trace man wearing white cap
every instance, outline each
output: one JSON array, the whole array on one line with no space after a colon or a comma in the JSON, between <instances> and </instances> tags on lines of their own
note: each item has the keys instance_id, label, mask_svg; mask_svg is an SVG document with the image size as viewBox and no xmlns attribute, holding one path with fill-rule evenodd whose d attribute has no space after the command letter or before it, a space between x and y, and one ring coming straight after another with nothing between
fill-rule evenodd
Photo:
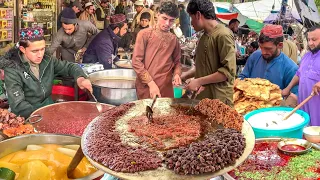
<instances>
[{"instance_id":1,"label":"man wearing white cap","mask_svg":"<svg viewBox=\"0 0 320 180\"><path fill-rule=\"evenodd\" d=\"M134 5L136 12L137 12L135 16L134 17L131 28L131 32L134 32L134 29L139 26L140 22L140 18L142 13L147 12L149 12L151 16L150 22L149 26L153 27L155 24L154 16L154 12L151 10L145 7L144 6L143 0L137 0Z\"/></svg>"},{"instance_id":2,"label":"man wearing white cap","mask_svg":"<svg viewBox=\"0 0 320 180\"><path fill-rule=\"evenodd\" d=\"M83 11L79 17L80 20L85 20L89 21L96 26L96 17L94 12L95 8L92 2L89 2L85 4L85 11Z\"/></svg>"}]
</instances>

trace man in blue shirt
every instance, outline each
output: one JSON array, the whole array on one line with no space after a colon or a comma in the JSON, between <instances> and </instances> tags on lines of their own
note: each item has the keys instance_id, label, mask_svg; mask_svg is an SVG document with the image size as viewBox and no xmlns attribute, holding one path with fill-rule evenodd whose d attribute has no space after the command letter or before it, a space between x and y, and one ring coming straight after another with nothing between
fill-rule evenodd
<instances>
[{"instance_id":1,"label":"man in blue shirt","mask_svg":"<svg viewBox=\"0 0 320 180\"><path fill-rule=\"evenodd\" d=\"M291 81L299 67L288 57L283 53L281 51L283 44L283 31L282 26L276 25L266 25L261 31L259 38L259 45L261 50L257 50L249 57L244 69L239 76L240 79L247 78L261 78L266 79L273 83L277 85L282 89L286 88ZM296 102L296 96L294 96L298 94L298 86L291 89L291 94L288 99L286 104L291 106L295 106Z\"/></svg>"}]
</instances>

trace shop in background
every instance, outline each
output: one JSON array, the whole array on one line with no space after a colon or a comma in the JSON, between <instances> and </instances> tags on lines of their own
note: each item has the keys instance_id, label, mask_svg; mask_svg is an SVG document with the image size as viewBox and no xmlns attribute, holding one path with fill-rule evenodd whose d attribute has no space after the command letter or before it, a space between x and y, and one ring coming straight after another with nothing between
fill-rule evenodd
<instances>
[{"instance_id":1,"label":"shop in background","mask_svg":"<svg viewBox=\"0 0 320 180\"><path fill-rule=\"evenodd\" d=\"M0 55L2 55L6 52L12 47L14 46L14 0L0 0Z\"/></svg>"},{"instance_id":2,"label":"shop in background","mask_svg":"<svg viewBox=\"0 0 320 180\"><path fill-rule=\"evenodd\" d=\"M18 22L22 22L19 24L20 28L25 28L38 26L42 28L44 31L44 37L46 41L46 46L50 46L54 36L57 31L56 28L56 24L57 15L60 10L60 6L57 6L57 1L55 0L23 0L21 4L18 5L22 6L18 9L21 9L21 13L18 17L20 18Z\"/></svg>"}]
</instances>

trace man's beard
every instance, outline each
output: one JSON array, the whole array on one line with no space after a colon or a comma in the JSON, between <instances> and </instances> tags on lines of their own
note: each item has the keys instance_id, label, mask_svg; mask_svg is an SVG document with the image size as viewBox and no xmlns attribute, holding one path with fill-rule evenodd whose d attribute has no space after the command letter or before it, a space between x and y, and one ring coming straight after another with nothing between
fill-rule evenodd
<instances>
[{"instance_id":1,"label":"man's beard","mask_svg":"<svg viewBox=\"0 0 320 180\"><path fill-rule=\"evenodd\" d=\"M320 49L320 44L319 44L313 49L311 49L308 45L308 49L314 54L316 54Z\"/></svg>"},{"instance_id":2,"label":"man's beard","mask_svg":"<svg viewBox=\"0 0 320 180\"><path fill-rule=\"evenodd\" d=\"M276 58L279 50L278 49L272 54L273 55L267 58L263 56L264 60L268 61L269 62L275 58L275 56Z\"/></svg>"}]
</instances>

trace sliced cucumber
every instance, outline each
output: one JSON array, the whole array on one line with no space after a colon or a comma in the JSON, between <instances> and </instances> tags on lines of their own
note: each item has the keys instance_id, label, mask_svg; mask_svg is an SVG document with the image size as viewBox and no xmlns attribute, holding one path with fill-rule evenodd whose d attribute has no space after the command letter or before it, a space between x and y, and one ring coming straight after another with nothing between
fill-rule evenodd
<instances>
[{"instance_id":1,"label":"sliced cucumber","mask_svg":"<svg viewBox=\"0 0 320 180\"><path fill-rule=\"evenodd\" d=\"M0 180L14 180L15 178L15 174L16 176L15 172L7 168L1 167L0 170Z\"/></svg>"}]
</instances>

